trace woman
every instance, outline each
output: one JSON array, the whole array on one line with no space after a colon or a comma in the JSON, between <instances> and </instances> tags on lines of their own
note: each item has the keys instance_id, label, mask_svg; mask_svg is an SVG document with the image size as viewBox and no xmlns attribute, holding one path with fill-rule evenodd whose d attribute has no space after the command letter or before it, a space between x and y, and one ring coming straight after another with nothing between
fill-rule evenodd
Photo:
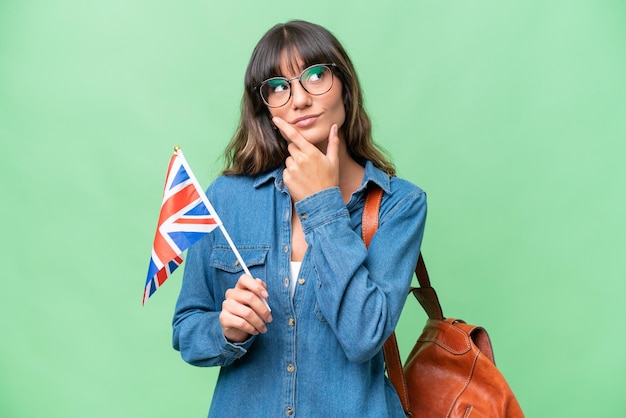
<instances>
[{"instance_id":1,"label":"woman","mask_svg":"<svg viewBox=\"0 0 626 418\"><path fill-rule=\"evenodd\" d=\"M173 322L173 344L185 361L198 366L221 366L208 417L271 417L288 416L311 417L405 417L398 396L384 374L382 346L398 321L407 294L422 238L426 212L426 199L423 190L394 176L393 166L374 145L358 79L350 59L335 37L321 26L299 20L272 27L256 45L246 72L241 120L237 132L226 150L227 168L206 192L253 276L246 275L221 233L209 234L188 251L183 283ZM361 219L367 184L374 183L384 190L379 227L367 252L361 237Z\"/></svg>"}]
</instances>

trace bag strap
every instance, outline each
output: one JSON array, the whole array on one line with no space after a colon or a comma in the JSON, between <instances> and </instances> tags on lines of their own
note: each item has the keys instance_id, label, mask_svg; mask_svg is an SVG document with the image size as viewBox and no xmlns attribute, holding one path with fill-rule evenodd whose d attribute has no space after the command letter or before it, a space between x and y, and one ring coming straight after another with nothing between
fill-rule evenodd
<instances>
[{"instance_id":1,"label":"bag strap","mask_svg":"<svg viewBox=\"0 0 626 418\"><path fill-rule=\"evenodd\" d=\"M412 416L410 409L408 391L405 378L403 372L402 364L394 330L385 342L383 346L383 352L388 376L395 389L399 396L403 408L407 416ZM362 236L367 249L368 248L372 238L378 227L380 205L382 200L383 191L379 186L369 186L364 206L362 218Z\"/></svg>"},{"instance_id":2,"label":"bag strap","mask_svg":"<svg viewBox=\"0 0 626 418\"><path fill-rule=\"evenodd\" d=\"M410 292L413 293L427 314L429 318L434 319L441 320L445 319L438 297L435 290L431 285L429 277L421 251L415 269L416 276L420 287L411 287ZM368 189L363 211L362 220L362 236L367 249L378 227L379 221L379 212L383 194L383 190L374 183L369 183Z\"/></svg>"},{"instance_id":3,"label":"bag strap","mask_svg":"<svg viewBox=\"0 0 626 418\"><path fill-rule=\"evenodd\" d=\"M384 344L383 350L388 376L399 396L403 407L407 416L411 416L407 386L403 371L402 363L394 331ZM416 265L415 272L420 287L411 287L410 291L417 299L430 319L444 320L443 312L435 290L431 285L427 270L421 252ZM362 218L362 236L367 249L378 227L379 221L379 212L383 194L383 190L377 185L370 183L365 201Z\"/></svg>"},{"instance_id":4,"label":"bag strap","mask_svg":"<svg viewBox=\"0 0 626 418\"><path fill-rule=\"evenodd\" d=\"M368 186L362 217L362 237L366 247L368 248L374 233L378 230L379 212L383 194L383 190L375 184L371 183Z\"/></svg>"},{"instance_id":5,"label":"bag strap","mask_svg":"<svg viewBox=\"0 0 626 418\"><path fill-rule=\"evenodd\" d=\"M421 252L420 251L415 272L417 278L420 285L419 287L413 287L409 290L417 299L427 314L430 319L441 320L445 319L436 291L431 285Z\"/></svg>"}]
</instances>

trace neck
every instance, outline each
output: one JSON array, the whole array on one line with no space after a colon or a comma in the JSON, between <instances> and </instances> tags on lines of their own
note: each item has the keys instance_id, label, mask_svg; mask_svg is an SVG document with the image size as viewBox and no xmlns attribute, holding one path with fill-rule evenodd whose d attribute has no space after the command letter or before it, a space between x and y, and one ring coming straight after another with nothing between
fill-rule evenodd
<instances>
[{"instance_id":1,"label":"neck","mask_svg":"<svg viewBox=\"0 0 626 418\"><path fill-rule=\"evenodd\" d=\"M343 196L344 202L348 202L353 192L357 190L362 184L364 173L364 167L354 160L349 154L344 140L341 138L339 146L339 187Z\"/></svg>"}]
</instances>

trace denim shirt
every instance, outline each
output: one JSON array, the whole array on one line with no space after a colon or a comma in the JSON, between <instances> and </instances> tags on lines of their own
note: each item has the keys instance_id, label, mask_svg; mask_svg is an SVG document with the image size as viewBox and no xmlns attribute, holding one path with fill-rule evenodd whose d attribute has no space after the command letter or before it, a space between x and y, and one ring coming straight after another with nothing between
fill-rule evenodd
<instances>
[{"instance_id":1,"label":"denim shirt","mask_svg":"<svg viewBox=\"0 0 626 418\"><path fill-rule=\"evenodd\" d=\"M221 366L208 417L299 417L306 418L354 416L363 417L405 417L397 394L385 375L382 346L395 327L406 299L422 239L426 214L426 195L420 188L402 179L390 177L367 161L362 185L345 205L338 187L326 189L299 201L295 206L308 246L303 259L293 299L289 290L292 202L282 179L282 168L256 177L240 176L219 176L207 190L207 195L253 276L266 282L273 321L267 325L267 331L237 345L225 340L218 318L226 290L234 286L244 272L221 232L217 230L201 239L188 250L182 286L173 320L173 344L185 361L198 366ZM368 182L377 183L384 191L379 218L379 228L367 251L361 237L361 217Z\"/></svg>"}]
</instances>

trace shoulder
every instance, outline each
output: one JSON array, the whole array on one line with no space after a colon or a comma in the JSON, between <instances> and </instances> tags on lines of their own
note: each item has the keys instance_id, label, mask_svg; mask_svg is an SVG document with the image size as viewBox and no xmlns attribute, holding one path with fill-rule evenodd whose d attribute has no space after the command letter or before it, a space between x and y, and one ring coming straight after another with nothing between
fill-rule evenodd
<instances>
[{"instance_id":1,"label":"shoulder","mask_svg":"<svg viewBox=\"0 0 626 418\"><path fill-rule=\"evenodd\" d=\"M279 191L276 186L277 181L274 177L262 176L232 175L223 175L214 179L207 189L206 194L210 202L220 215L223 220L230 215L235 216L242 216L253 211L257 212L261 210L269 210L272 206L271 202L276 199L276 195Z\"/></svg>"},{"instance_id":2,"label":"shoulder","mask_svg":"<svg viewBox=\"0 0 626 418\"><path fill-rule=\"evenodd\" d=\"M214 179L210 185L208 190L226 190L234 187L236 188L250 186L254 185L254 177L242 175L221 175Z\"/></svg>"},{"instance_id":3,"label":"shoulder","mask_svg":"<svg viewBox=\"0 0 626 418\"><path fill-rule=\"evenodd\" d=\"M423 189L415 184L405 179L395 176L390 176L386 173L373 165L369 160L365 164L364 187L373 183L382 189L384 193L383 198L383 204L388 203L400 202L408 200L425 199L425 193Z\"/></svg>"},{"instance_id":4,"label":"shoulder","mask_svg":"<svg viewBox=\"0 0 626 418\"><path fill-rule=\"evenodd\" d=\"M383 171L377 168L369 161L365 165L364 189L374 183L383 190L383 195L380 210L380 216L381 224L387 220L392 219L411 219L418 222L423 222L426 212L426 194L422 188L407 180L396 176L390 176Z\"/></svg>"},{"instance_id":5,"label":"shoulder","mask_svg":"<svg viewBox=\"0 0 626 418\"><path fill-rule=\"evenodd\" d=\"M374 166L375 165L369 160L364 163L364 169L363 188L367 187L369 184L373 183L379 186L387 196L397 195L420 194L425 192L420 187L409 181L396 176L395 175L391 176L389 174Z\"/></svg>"},{"instance_id":6,"label":"shoulder","mask_svg":"<svg viewBox=\"0 0 626 418\"><path fill-rule=\"evenodd\" d=\"M209 198L213 197L223 199L232 199L239 196L250 195L256 187L255 184L256 177L241 175L221 175L213 180L206 191Z\"/></svg>"},{"instance_id":7,"label":"shoulder","mask_svg":"<svg viewBox=\"0 0 626 418\"><path fill-rule=\"evenodd\" d=\"M244 190L256 189L260 190L273 185L282 184L282 173L283 167L278 168L259 175L246 175L242 174L236 175L222 175L216 178L211 184L208 189L208 191L215 192L230 192Z\"/></svg>"},{"instance_id":8,"label":"shoulder","mask_svg":"<svg viewBox=\"0 0 626 418\"><path fill-rule=\"evenodd\" d=\"M419 195L424 194L425 196L425 191L419 186L405 179L394 176L389 178L390 190L390 194L405 195Z\"/></svg>"},{"instance_id":9,"label":"shoulder","mask_svg":"<svg viewBox=\"0 0 626 418\"><path fill-rule=\"evenodd\" d=\"M423 218L426 213L426 208L427 204L425 191L420 187L407 180L394 176L389 178L389 186L384 192L380 212L381 222L390 217L397 216Z\"/></svg>"}]
</instances>

